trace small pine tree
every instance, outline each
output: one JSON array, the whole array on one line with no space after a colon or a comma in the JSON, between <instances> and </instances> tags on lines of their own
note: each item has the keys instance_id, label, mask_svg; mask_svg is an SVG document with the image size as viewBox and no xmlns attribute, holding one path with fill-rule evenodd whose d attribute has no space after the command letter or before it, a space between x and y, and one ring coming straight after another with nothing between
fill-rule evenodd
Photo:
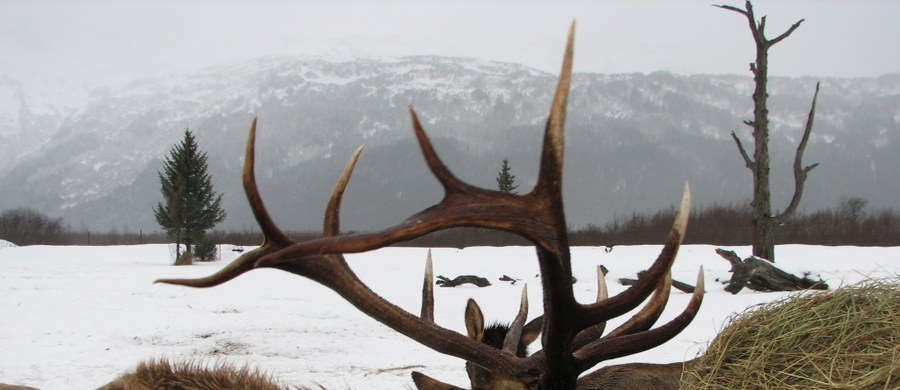
<instances>
[{"instance_id":1,"label":"small pine tree","mask_svg":"<svg viewBox=\"0 0 900 390\"><path fill-rule=\"evenodd\" d=\"M172 148L164 163L163 172L158 172L161 185L161 190L164 200L156 205L153 209L156 220L176 244L176 265L192 264L192 247L201 241L206 232L225 219L226 214L221 204L223 195L215 193L210 176L207 172L207 155L199 150L196 141L190 130L186 128L182 142ZM180 248L183 243L186 247L183 257Z\"/></svg>"},{"instance_id":2,"label":"small pine tree","mask_svg":"<svg viewBox=\"0 0 900 390\"><path fill-rule=\"evenodd\" d=\"M505 157L502 163L501 169L496 179L499 192L510 193L515 193L518 187L515 183L516 176L510 173L510 167L508 159Z\"/></svg>"},{"instance_id":3,"label":"small pine tree","mask_svg":"<svg viewBox=\"0 0 900 390\"><path fill-rule=\"evenodd\" d=\"M208 262L218 260L217 248L215 244L212 240L207 237L203 237L195 246L193 250L193 259L202 262Z\"/></svg>"}]
</instances>

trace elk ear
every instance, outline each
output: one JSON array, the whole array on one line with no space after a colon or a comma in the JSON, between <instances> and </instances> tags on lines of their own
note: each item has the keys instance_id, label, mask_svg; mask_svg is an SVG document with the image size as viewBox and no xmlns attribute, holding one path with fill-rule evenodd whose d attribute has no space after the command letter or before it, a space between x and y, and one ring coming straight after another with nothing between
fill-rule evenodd
<instances>
[{"instance_id":1,"label":"elk ear","mask_svg":"<svg viewBox=\"0 0 900 390\"><path fill-rule=\"evenodd\" d=\"M521 344L526 346L529 345L535 341L541 333L543 322L543 316L539 316L524 326L520 342Z\"/></svg>"},{"instance_id":2,"label":"elk ear","mask_svg":"<svg viewBox=\"0 0 900 390\"><path fill-rule=\"evenodd\" d=\"M483 342L484 334L484 318L481 310L477 303L473 299L469 299L467 305L465 313L465 323L467 331L467 334L469 338L479 342Z\"/></svg>"},{"instance_id":3,"label":"elk ear","mask_svg":"<svg viewBox=\"0 0 900 390\"><path fill-rule=\"evenodd\" d=\"M417 389L422 390L463 390L463 389L438 381L419 372L413 370L412 377Z\"/></svg>"}]
</instances>

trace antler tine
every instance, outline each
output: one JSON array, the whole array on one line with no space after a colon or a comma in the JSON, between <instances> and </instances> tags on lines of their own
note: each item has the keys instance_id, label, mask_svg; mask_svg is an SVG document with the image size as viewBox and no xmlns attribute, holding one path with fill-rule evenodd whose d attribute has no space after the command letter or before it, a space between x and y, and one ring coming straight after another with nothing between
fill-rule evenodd
<instances>
[{"instance_id":1,"label":"antler tine","mask_svg":"<svg viewBox=\"0 0 900 390\"><path fill-rule=\"evenodd\" d=\"M422 390L464 390L458 387L441 382L430 377L417 371L413 371L411 374L412 378L417 389Z\"/></svg>"},{"instance_id":2,"label":"antler tine","mask_svg":"<svg viewBox=\"0 0 900 390\"><path fill-rule=\"evenodd\" d=\"M256 136L257 118L254 118L249 133L246 147L245 156L242 174L242 180L246 196L254 216L264 235L264 242L274 241L282 246L286 246L296 242L277 227L267 210L258 189L255 176L255 142Z\"/></svg>"},{"instance_id":3,"label":"antler tine","mask_svg":"<svg viewBox=\"0 0 900 390\"><path fill-rule=\"evenodd\" d=\"M342 198L355 166L362 151L365 146L360 146L353 153L343 169L341 174L333 189L327 206L323 224L323 236L328 237L338 235L340 228L340 207Z\"/></svg>"},{"instance_id":4,"label":"antler tine","mask_svg":"<svg viewBox=\"0 0 900 390\"><path fill-rule=\"evenodd\" d=\"M593 341L600 338L602 336L606 326L606 322L603 322L589 327L579 332L573 341L573 350L576 350ZM608 290L602 268L598 265L596 268L597 276L597 282L598 288L596 302L600 302L608 298Z\"/></svg>"},{"instance_id":5,"label":"antler tine","mask_svg":"<svg viewBox=\"0 0 900 390\"><path fill-rule=\"evenodd\" d=\"M527 283L522 290L520 304L520 308L504 339L502 350L505 352L515 356L519 345L527 317L528 313Z\"/></svg>"},{"instance_id":6,"label":"antler tine","mask_svg":"<svg viewBox=\"0 0 900 390\"><path fill-rule=\"evenodd\" d=\"M431 250L429 248L427 255L424 279L423 283L422 302L420 318L434 323L434 314L433 273L433 266Z\"/></svg>"},{"instance_id":7,"label":"antler tine","mask_svg":"<svg viewBox=\"0 0 900 390\"><path fill-rule=\"evenodd\" d=\"M200 288L213 287L226 282L256 267L256 261L268 254L273 253L295 242L277 227L267 210L258 189L255 176L255 146L257 118L254 118L251 125L248 136L242 173L242 181L247 199L254 216L264 235L264 243L258 248L246 253L214 274L206 277L194 279L159 279L154 282ZM357 150L352 161L356 159L361 150Z\"/></svg>"},{"instance_id":8,"label":"antler tine","mask_svg":"<svg viewBox=\"0 0 900 390\"><path fill-rule=\"evenodd\" d=\"M586 321L578 326L582 328L620 316L637 306L656 288L659 282L670 270L682 241L687 227L690 205L690 190L689 185L685 184L682 201L671 230L666 242L658 258L637 283L618 295L600 302L584 306L582 319Z\"/></svg>"},{"instance_id":9,"label":"antler tine","mask_svg":"<svg viewBox=\"0 0 900 390\"><path fill-rule=\"evenodd\" d=\"M472 187L459 179L451 172L438 156L433 146L423 128L413 107L410 105L408 109L410 114L413 130L427 165L436 178L442 185L447 193L460 188L465 188L467 189Z\"/></svg>"},{"instance_id":10,"label":"antler tine","mask_svg":"<svg viewBox=\"0 0 900 390\"><path fill-rule=\"evenodd\" d=\"M586 346L574 353L575 362L580 372L589 369L601 361L629 355L647 350L662 344L671 339L689 325L698 312L703 299L705 288L703 267L698 272L696 287L690 301L684 311L669 322L657 328L612 338L604 338Z\"/></svg>"},{"instance_id":11,"label":"antler tine","mask_svg":"<svg viewBox=\"0 0 900 390\"><path fill-rule=\"evenodd\" d=\"M601 266L598 265L596 268L598 283L598 291L597 295L596 302L599 302L608 298L608 290L607 285L605 279L605 275Z\"/></svg>"},{"instance_id":12,"label":"antler tine","mask_svg":"<svg viewBox=\"0 0 900 390\"><path fill-rule=\"evenodd\" d=\"M574 20L570 26L562 65L554 97L552 102L549 116L547 121L543 149L541 159L540 175L535 190L550 190L561 195L561 190L564 149L564 128L568 97L571 83L574 52L574 43L576 22Z\"/></svg>"},{"instance_id":13,"label":"antler tine","mask_svg":"<svg viewBox=\"0 0 900 390\"><path fill-rule=\"evenodd\" d=\"M650 299L640 311L627 321L609 333L603 338L611 338L642 331L649 329L659 318L667 303L670 294L672 277L671 278L671 271L666 273L665 277L659 282L656 289Z\"/></svg>"}]
</instances>

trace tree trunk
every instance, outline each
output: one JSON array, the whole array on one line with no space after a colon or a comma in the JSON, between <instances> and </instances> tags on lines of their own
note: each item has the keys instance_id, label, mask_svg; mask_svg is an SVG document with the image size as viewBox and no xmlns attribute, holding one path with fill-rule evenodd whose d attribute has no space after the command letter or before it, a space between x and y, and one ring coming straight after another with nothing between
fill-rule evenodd
<instances>
[{"instance_id":1,"label":"tree trunk","mask_svg":"<svg viewBox=\"0 0 900 390\"><path fill-rule=\"evenodd\" d=\"M191 245L187 243L185 245L185 249L184 253L181 253L181 243L176 241L176 259L174 265L178 266L187 265L193 265L193 255L191 249Z\"/></svg>"},{"instance_id":2,"label":"tree trunk","mask_svg":"<svg viewBox=\"0 0 900 390\"><path fill-rule=\"evenodd\" d=\"M752 251L754 256L774 263L775 255L774 251L775 245L775 230L777 226L769 213L756 214L762 210L755 210L752 221L753 225L753 234Z\"/></svg>"},{"instance_id":3,"label":"tree trunk","mask_svg":"<svg viewBox=\"0 0 900 390\"><path fill-rule=\"evenodd\" d=\"M193 263L193 256L191 252L187 251L186 250L183 254L178 256L175 261L174 265L179 266L188 265L192 265Z\"/></svg>"},{"instance_id":4,"label":"tree trunk","mask_svg":"<svg viewBox=\"0 0 900 390\"><path fill-rule=\"evenodd\" d=\"M755 87L752 97L754 102L754 119L751 125L753 129L755 170L753 168L754 182L753 215L754 230L753 239L753 255L774 262L774 246L775 242L774 225L772 218L770 187L770 161L768 145L769 141L769 126L767 100L768 46L763 33L757 28L753 33L756 44L756 56L755 63L750 66L754 75Z\"/></svg>"}]
</instances>

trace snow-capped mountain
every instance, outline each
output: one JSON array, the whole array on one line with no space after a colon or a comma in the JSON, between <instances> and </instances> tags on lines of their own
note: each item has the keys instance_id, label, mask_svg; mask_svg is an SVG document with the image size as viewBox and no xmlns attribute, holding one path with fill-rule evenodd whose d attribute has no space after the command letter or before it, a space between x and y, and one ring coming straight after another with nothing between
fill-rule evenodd
<instances>
[{"instance_id":1,"label":"snow-capped mountain","mask_svg":"<svg viewBox=\"0 0 900 390\"><path fill-rule=\"evenodd\" d=\"M367 146L344 201L344 229L369 230L390 224L440 199L442 189L427 171L410 130L408 107L413 106L449 167L465 180L491 189L503 158L509 158L521 191L527 191L535 180L542 133L556 76L514 64L439 57L415 57L342 61L268 57L197 73L137 81L121 88L98 90L78 105L53 108L13 80L2 80L7 109L0 111L0 210L25 206L63 217L72 228L157 230L150 208L161 199L157 174L162 159L188 127L196 134L201 149L207 152L215 187L224 194L229 216L222 228L255 229L238 180L247 130L254 117L258 117L257 174L268 208L286 229L318 230L327 195L347 157L361 143ZM749 146L749 128L740 123L751 118L752 81L749 76L680 76L662 72L649 74L575 74L567 117L566 202L571 226L601 225L618 216L664 208L678 201L683 182L691 182L696 205L748 200L752 180L729 134L735 130ZM867 199L871 208L900 208L900 75L889 75L874 79L823 79L813 134L804 163L822 163L809 177L802 205L807 209L832 208L843 197L857 196ZM790 166L817 80L776 78L770 81L774 196L776 207L786 205L793 188Z\"/></svg>"}]
</instances>

